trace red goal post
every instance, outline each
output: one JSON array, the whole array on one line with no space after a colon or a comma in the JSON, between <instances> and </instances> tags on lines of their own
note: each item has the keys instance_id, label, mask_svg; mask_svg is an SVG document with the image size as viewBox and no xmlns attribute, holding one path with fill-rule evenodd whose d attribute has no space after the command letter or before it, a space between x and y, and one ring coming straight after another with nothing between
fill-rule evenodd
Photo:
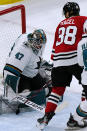
<instances>
[{"instance_id":1,"label":"red goal post","mask_svg":"<svg viewBox=\"0 0 87 131\"><path fill-rule=\"evenodd\" d=\"M21 10L21 20L22 24L21 22L22 27L21 25L22 29L22 34L26 32L26 22L25 13L25 9L24 5L17 5L19 6L14 6L10 8L2 10L1 12L0 10L0 16L3 15L7 14L14 11Z\"/></svg>"}]
</instances>

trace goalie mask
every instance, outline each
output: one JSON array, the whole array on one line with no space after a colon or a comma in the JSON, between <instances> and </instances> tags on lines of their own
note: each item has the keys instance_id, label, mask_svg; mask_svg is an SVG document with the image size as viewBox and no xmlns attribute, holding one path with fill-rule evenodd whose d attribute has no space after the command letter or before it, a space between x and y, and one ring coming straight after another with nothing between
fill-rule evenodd
<instances>
[{"instance_id":1,"label":"goalie mask","mask_svg":"<svg viewBox=\"0 0 87 131\"><path fill-rule=\"evenodd\" d=\"M47 40L45 32L41 29L38 29L36 30L32 33L28 34L27 38L28 38L29 45L34 49L38 51L43 47L43 44L44 46Z\"/></svg>"}]
</instances>

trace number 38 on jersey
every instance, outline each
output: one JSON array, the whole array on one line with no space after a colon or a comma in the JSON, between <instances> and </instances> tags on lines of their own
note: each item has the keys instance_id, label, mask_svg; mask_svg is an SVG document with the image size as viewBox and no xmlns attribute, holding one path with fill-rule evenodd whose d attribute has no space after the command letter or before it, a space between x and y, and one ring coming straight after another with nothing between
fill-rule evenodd
<instances>
[{"instance_id":1,"label":"number 38 on jersey","mask_svg":"<svg viewBox=\"0 0 87 131\"><path fill-rule=\"evenodd\" d=\"M68 26L67 28L63 27L59 28L58 33L59 38L58 36L59 42L57 40L56 45L57 46L63 43L65 44L72 45L74 44L76 39L77 27L75 26Z\"/></svg>"}]
</instances>

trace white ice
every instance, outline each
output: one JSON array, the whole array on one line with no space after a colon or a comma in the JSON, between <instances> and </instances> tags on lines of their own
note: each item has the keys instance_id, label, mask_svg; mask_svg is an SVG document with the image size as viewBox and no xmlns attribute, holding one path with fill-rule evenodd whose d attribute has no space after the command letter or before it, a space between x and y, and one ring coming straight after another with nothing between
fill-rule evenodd
<instances>
[{"instance_id":1,"label":"white ice","mask_svg":"<svg viewBox=\"0 0 87 131\"><path fill-rule=\"evenodd\" d=\"M66 0L43 0L29 0L28 5L29 6L27 12L26 11L27 25L27 32L30 32L36 28L42 28L46 31L47 37L47 43L45 51L43 57L45 59L48 61L50 60L50 57L52 46L53 43L55 30L59 22L64 18L62 14L62 9L63 5L68 1ZM79 85L77 80L74 77L69 88L68 86L64 96L64 100L67 101L68 101L69 105L63 110L56 114L49 124L45 130L48 131L64 131L64 129L65 127L71 111L73 113L80 102L81 91L82 89L81 85ZM19 115L11 114L4 114L0 116L0 131L39 131L36 126L36 122L38 118L43 116L43 114L39 112L35 111L31 111L31 112L20 113ZM5 34L3 37L0 32L0 73L2 72L5 62L6 57L9 51L12 44L10 40L10 44L8 44L8 40L6 39L5 43L2 43L1 45L2 39L2 38L5 39L5 37L8 33L8 27L5 27L5 23L6 21L1 20L0 22L0 26L3 26L3 24L5 28L3 29L5 33ZM78 2L81 8L81 15L87 15L87 0L74 0L72 1ZM19 29L18 17L16 15L16 19L14 19L15 22L14 23L17 29ZM0 86L0 94L3 93L3 87L1 83ZM13 23L11 23L11 21L13 22L13 18L10 22L10 25L12 28ZM0 8L1 11L4 8ZM87 129L82 130L85 131L87 130ZM12 29L11 27L10 31ZM8 23L9 25L9 20ZM72 0L68 0L70 1Z\"/></svg>"}]
</instances>

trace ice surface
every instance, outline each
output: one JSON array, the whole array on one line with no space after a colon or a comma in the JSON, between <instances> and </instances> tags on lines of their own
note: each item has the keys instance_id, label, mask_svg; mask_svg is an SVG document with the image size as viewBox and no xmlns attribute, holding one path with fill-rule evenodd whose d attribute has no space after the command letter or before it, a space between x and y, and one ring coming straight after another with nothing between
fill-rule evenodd
<instances>
[{"instance_id":1,"label":"ice surface","mask_svg":"<svg viewBox=\"0 0 87 131\"><path fill-rule=\"evenodd\" d=\"M42 28L46 31L47 37L47 43L44 55L43 54L44 59L48 60L49 62L50 58L51 50L54 38L54 35L57 24L63 19L62 12L62 8L64 4L67 0L43 0L32 0L28 2L29 6L29 12L26 12L27 24L27 32L31 32L33 29L38 28ZM67 91L65 92L64 99L65 100L69 102L69 106L60 112L56 114L49 124L45 130L48 131L64 131L65 126L70 114L70 112L74 112L76 107L80 102L80 93L82 89L75 78L74 77L70 87L67 87ZM36 111L29 111L31 112L20 113L19 115L11 114L6 114L0 115L0 131L39 131L39 129L37 129L36 124L37 119L43 115L43 114L40 113ZM9 46L6 39L6 42L2 44L0 44L0 73L1 73L4 66L5 61L7 53L9 52L11 46L11 42ZM82 0L84 1L78 0L72 0L76 2L78 2L81 8L81 15L87 15L87 0ZM0 86L0 94L3 93L3 87L1 83ZM0 27L1 26L6 23L3 22L2 20L0 23ZM4 30L5 32L9 32L7 31L10 29L6 28ZM6 38L0 34L0 40L1 38L2 37ZM81 131L86 131L87 129L85 129ZM17 29L18 27L18 23L16 27ZM17 16L16 19L18 19ZM1 11L1 7L0 9Z\"/></svg>"}]
</instances>

